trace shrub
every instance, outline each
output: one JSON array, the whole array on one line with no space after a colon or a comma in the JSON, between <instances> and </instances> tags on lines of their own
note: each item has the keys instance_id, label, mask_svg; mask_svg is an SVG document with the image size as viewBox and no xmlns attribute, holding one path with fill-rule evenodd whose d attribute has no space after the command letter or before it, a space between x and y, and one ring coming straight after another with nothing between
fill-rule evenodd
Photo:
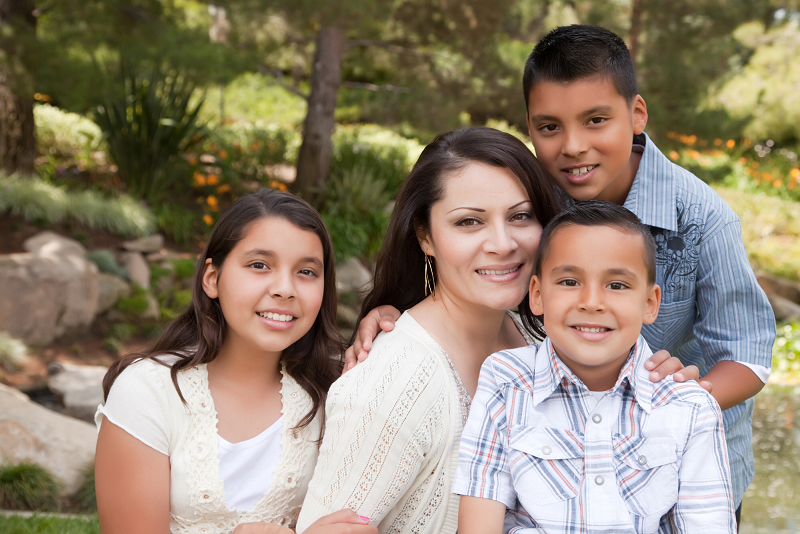
<instances>
[{"instance_id":1,"label":"shrub","mask_svg":"<svg viewBox=\"0 0 800 534\"><path fill-rule=\"evenodd\" d=\"M84 479L75 496L76 503L81 510L93 512L97 512L97 507L95 485L95 470L93 462L87 468L84 473Z\"/></svg>"},{"instance_id":2,"label":"shrub","mask_svg":"<svg viewBox=\"0 0 800 534\"><path fill-rule=\"evenodd\" d=\"M181 280L190 278L193 276L195 267L195 262L189 259L180 258L182 259L177 259L172 262L175 270L175 274L177 278Z\"/></svg>"},{"instance_id":3,"label":"shrub","mask_svg":"<svg viewBox=\"0 0 800 534\"><path fill-rule=\"evenodd\" d=\"M4 332L0 332L0 367L10 372L15 372L25 360L27 355L27 348L23 342L10 336Z\"/></svg>"},{"instance_id":4,"label":"shrub","mask_svg":"<svg viewBox=\"0 0 800 534\"><path fill-rule=\"evenodd\" d=\"M154 211L158 222L158 226L171 238L177 243L183 246L188 246L196 244L202 237L207 229L203 221L202 215L180 204L169 202L165 202L154 206Z\"/></svg>"},{"instance_id":5,"label":"shrub","mask_svg":"<svg viewBox=\"0 0 800 534\"><path fill-rule=\"evenodd\" d=\"M58 507L61 484L51 473L39 465L23 462L18 464L7 464L0 467L0 507L7 509L20 510L56 510Z\"/></svg>"},{"instance_id":6,"label":"shrub","mask_svg":"<svg viewBox=\"0 0 800 534\"><path fill-rule=\"evenodd\" d=\"M123 64L120 73L120 86L117 94L108 98L104 106L98 107L97 121L103 132L108 144L110 154L118 167L120 175L133 195L154 203L175 184L178 174L173 171L179 155L202 141L206 134L205 126L198 123L198 114L203 102L202 98L195 104L189 103L196 88L194 84L177 72L164 72L155 67L145 74Z\"/></svg>"},{"instance_id":7,"label":"shrub","mask_svg":"<svg viewBox=\"0 0 800 534\"><path fill-rule=\"evenodd\" d=\"M148 292L138 285L134 284L133 296L120 298L114 305L117 310L128 315L139 316L143 314L147 309L149 305Z\"/></svg>"},{"instance_id":8,"label":"shrub","mask_svg":"<svg viewBox=\"0 0 800 534\"><path fill-rule=\"evenodd\" d=\"M153 233L156 228L156 218L148 209L127 196L121 195L116 198L108 198L95 191L68 191L63 188L48 183L37 177L6 176L0 172L0 213L7 211L14 215L21 216L28 221L49 224L57 223L67 218L74 220L88 228L106 230L115 234L125 236L145 236Z\"/></svg>"},{"instance_id":9,"label":"shrub","mask_svg":"<svg viewBox=\"0 0 800 534\"><path fill-rule=\"evenodd\" d=\"M74 165L80 168L92 167L94 163L92 156L92 151L97 151L101 144L102 138L102 132L98 125L81 115L64 111L48 104L41 104L34 107L34 117L37 141L37 147L39 154L46 162L39 165L48 168L48 174L53 173L57 164L70 166Z\"/></svg>"}]
</instances>

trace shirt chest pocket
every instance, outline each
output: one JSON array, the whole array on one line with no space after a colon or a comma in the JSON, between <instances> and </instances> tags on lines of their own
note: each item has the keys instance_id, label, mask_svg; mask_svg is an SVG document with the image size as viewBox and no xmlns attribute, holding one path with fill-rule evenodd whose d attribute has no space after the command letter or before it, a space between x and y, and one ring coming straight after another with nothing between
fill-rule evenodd
<instances>
[{"instance_id":1,"label":"shirt chest pocket","mask_svg":"<svg viewBox=\"0 0 800 534\"><path fill-rule=\"evenodd\" d=\"M696 305L694 295L690 299L661 304L656 321L652 324L643 326L643 334L654 351L662 349L672 351L693 334L694 321L697 315Z\"/></svg>"},{"instance_id":2,"label":"shirt chest pocket","mask_svg":"<svg viewBox=\"0 0 800 534\"><path fill-rule=\"evenodd\" d=\"M563 429L517 426L509 438L509 454L510 468L516 492L538 505L544 505L575 498L579 493L583 470L583 435L579 432Z\"/></svg>"},{"instance_id":3,"label":"shirt chest pocket","mask_svg":"<svg viewBox=\"0 0 800 534\"><path fill-rule=\"evenodd\" d=\"M629 511L633 514L640 517L656 516L660 517L675 505L677 501L679 480L678 473L679 468L676 441L668 437L632 438L614 433L613 444L616 478L620 493Z\"/></svg>"}]
</instances>

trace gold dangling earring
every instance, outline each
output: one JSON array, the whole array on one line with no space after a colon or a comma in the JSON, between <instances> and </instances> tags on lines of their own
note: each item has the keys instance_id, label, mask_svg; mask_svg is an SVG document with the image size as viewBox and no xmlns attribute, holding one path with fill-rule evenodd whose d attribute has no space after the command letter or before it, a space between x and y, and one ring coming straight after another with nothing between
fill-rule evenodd
<instances>
[{"instance_id":1,"label":"gold dangling earring","mask_svg":"<svg viewBox=\"0 0 800 534\"><path fill-rule=\"evenodd\" d=\"M435 281L434 272L430 255L425 254L424 266L425 282L425 294L426 298L431 293L435 298Z\"/></svg>"}]
</instances>

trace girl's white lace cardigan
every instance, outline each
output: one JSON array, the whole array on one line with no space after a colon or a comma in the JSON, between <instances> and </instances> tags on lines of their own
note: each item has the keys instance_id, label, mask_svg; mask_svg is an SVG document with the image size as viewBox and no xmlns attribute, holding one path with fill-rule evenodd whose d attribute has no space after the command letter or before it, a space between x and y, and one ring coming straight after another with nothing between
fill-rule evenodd
<instances>
[{"instance_id":1,"label":"girl's white lace cardigan","mask_svg":"<svg viewBox=\"0 0 800 534\"><path fill-rule=\"evenodd\" d=\"M141 360L127 368L115 381L105 406L99 406L95 419L99 430L103 416L154 449L170 457L170 529L172 533L203 534L230 533L239 523L260 521L294 527L317 457L318 449L315 443L319 436L320 418L316 417L311 424L299 431L292 430L312 406L312 402L304 390L285 371L282 378L283 424L281 457L267 492L251 511L243 512L228 508L219 471L217 415L209 389L206 366L202 365L180 372L177 379L187 404L182 403L171 381L169 368L148 360Z\"/></svg>"},{"instance_id":2,"label":"girl's white lace cardigan","mask_svg":"<svg viewBox=\"0 0 800 534\"><path fill-rule=\"evenodd\" d=\"M326 406L326 430L316 469L297 524L298 534L318 518L344 508L350 508L360 515L369 517L382 533L454 533L457 527L458 497L451 492L463 422L459 390L465 395L444 351L409 314L405 312L397 322L393 331L381 334L375 341L369 357L334 383L330 390Z\"/></svg>"}]
</instances>

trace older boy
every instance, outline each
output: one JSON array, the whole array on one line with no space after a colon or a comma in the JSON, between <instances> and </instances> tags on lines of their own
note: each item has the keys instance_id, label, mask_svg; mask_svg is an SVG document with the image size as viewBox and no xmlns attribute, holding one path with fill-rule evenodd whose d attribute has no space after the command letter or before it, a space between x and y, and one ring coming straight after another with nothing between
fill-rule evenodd
<instances>
[{"instance_id":1,"label":"older boy","mask_svg":"<svg viewBox=\"0 0 800 534\"><path fill-rule=\"evenodd\" d=\"M653 385L643 364L651 352L640 334L643 324L653 324L659 312L660 288L655 283L655 243L648 229L628 210L607 202L589 201L569 208L550 223L543 234L530 289L531 310L543 316L548 336L542 344L496 353L484 363L468 420L463 431L454 492L462 495L459 514L460 534L501 533L507 508L526 517L527 528L510 532L573 533L611 532L616 533L686 532L731 533L736 528L721 414L715 400L695 382L677 383L670 378Z\"/></svg>"}]
</instances>

